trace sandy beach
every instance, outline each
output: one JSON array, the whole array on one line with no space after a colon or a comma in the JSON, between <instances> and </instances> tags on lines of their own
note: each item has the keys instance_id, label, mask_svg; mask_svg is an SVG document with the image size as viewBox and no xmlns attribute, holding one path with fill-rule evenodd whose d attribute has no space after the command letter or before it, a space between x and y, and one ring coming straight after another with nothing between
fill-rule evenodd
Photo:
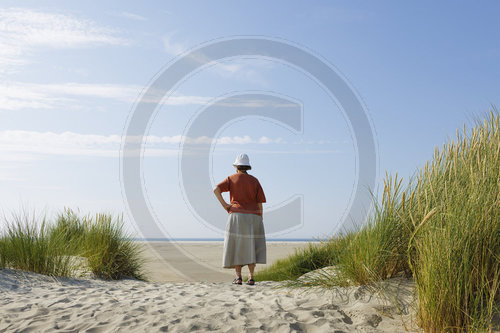
<instances>
[{"instance_id":1,"label":"sandy beach","mask_svg":"<svg viewBox=\"0 0 500 333\"><path fill-rule=\"evenodd\" d=\"M0 332L50 332L54 331L69 332L191 332L196 331L243 332L405 332L403 320L408 327L412 315L398 316L395 306L386 306L384 301L363 292L362 288L346 288L337 293L326 291L277 288L279 284L272 282L261 282L254 286L240 286L217 282L183 283L151 283L132 280L113 281L68 279L56 279L36 274L2 270L0 274L0 288L2 295L0 302ZM404 295L408 296L409 289L402 288ZM408 287L403 281L402 286Z\"/></svg>"},{"instance_id":2,"label":"sandy beach","mask_svg":"<svg viewBox=\"0 0 500 333\"><path fill-rule=\"evenodd\" d=\"M120 332L191 332L196 331L243 332L405 332L412 329L412 282L402 278L385 282L385 290L398 299L399 306L389 305L386 298L373 295L364 287L341 288L333 290L283 288L276 282L262 281L253 286L231 284L232 272L217 272L216 268L209 273L201 273L199 282L171 282L182 278L167 271L158 261L150 260L147 267L152 272L151 281L145 282L134 280L106 281L95 279L56 279L38 274L9 270L0 270L0 289L2 296L0 300L0 332ZM216 267L220 257L218 253L221 244L186 244L186 249L196 251L203 249L202 255L207 265ZM270 261L289 253L299 244L271 244ZM153 258L159 253L168 253L169 244L154 244L145 254Z\"/></svg>"},{"instance_id":3,"label":"sandy beach","mask_svg":"<svg viewBox=\"0 0 500 333\"><path fill-rule=\"evenodd\" d=\"M143 249L143 256L145 260L145 268L150 282L184 282L188 281L197 282L220 282L231 281L234 277L234 269L222 269L223 241L204 241L198 242L194 241L172 242L157 241L155 242L138 242ZM273 242L271 241L266 243L267 249L267 265L256 265L256 272L270 265L280 258L284 258L294 253L296 249L304 248L308 246L308 242ZM245 277L248 271L245 267L243 271Z\"/></svg>"}]
</instances>

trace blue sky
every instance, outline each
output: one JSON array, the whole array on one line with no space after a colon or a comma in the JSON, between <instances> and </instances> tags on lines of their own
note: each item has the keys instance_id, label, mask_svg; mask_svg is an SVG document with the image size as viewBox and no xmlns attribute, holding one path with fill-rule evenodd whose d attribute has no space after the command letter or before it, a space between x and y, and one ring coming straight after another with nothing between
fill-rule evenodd
<instances>
[{"instance_id":1,"label":"blue sky","mask_svg":"<svg viewBox=\"0 0 500 333\"><path fill-rule=\"evenodd\" d=\"M212 40L231 36L254 35L285 39L309 49L326 60L342 73L363 100L375 131L378 150L378 185L386 172L398 173L406 179L432 156L434 148L455 135L457 128L488 111L492 104L499 105L500 50L497 17L500 5L493 1L474 2L428 1L406 3L391 1L365 2L359 1L195 2L109 1L105 2L25 1L3 1L0 11L0 209L7 214L26 206L52 214L68 206L86 212L124 213L130 231L142 229L132 222L122 194L119 154L124 128L135 101L160 70L182 52ZM350 126L342 112L316 83L302 73L284 64L266 59L237 58L222 61L191 76L178 86L172 98L161 105L149 131L143 164L143 176L151 207L163 228L171 237L223 237L222 231L210 227L196 219L184 199L179 181L179 152L183 134L190 120L212 100L230 93L248 91L272 92L299 100L304 108L304 130L300 135L262 119L250 118L230 125L219 132L212 156L211 179L214 184L233 172L231 164L238 153L248 152L254 167L251 173L261 179L268 201L264 209L272 209L294 194L304 195L304 221L300 228L270 236L285 238L307 238L327 235L342 218L351 197L356 178L356 149ZM219 205L215 198L206 205Z\"/></svg>"}]
</instances>

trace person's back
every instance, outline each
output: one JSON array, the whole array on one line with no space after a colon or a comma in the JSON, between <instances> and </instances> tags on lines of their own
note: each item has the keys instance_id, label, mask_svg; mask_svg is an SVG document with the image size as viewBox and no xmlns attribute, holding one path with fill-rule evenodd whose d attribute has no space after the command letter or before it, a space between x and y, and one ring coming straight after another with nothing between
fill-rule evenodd
<instances>
[{"instance_id":1,"label":"person's back","mask_svg":"<svg viewBox=\"0 0 500 333\"><path fill-rule=\"evenodd\" d=\"M229 210L230 213L237 212L241 213L261 215L260 209L258 204L266 201L264 193L260 184L257 178L247 173L237 173L228 177L222 182L218 186L222 192L230 191L230 202L231 206Z\"/></svg>"}]
</instances>

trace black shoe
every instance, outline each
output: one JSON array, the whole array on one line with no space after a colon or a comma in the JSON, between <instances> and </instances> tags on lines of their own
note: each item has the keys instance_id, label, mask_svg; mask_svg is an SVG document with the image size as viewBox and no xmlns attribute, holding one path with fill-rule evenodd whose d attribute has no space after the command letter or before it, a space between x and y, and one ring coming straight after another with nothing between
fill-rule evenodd
<instances>
[{"instance_id":1,"label":"black shoe","mask_svg":"<svg viewBox=\"0 0 500 333\"><path fill-rule=\"evenodd\" d=\"M250 279L245 283L248 285L255 285L255 283L254 279Z\"/></svg>"},{"instance_id":2,"label":"black shoe","mask_svg":"<svg viewBox=\"0 0 500 333\"><path fill-rule=\"evenodd\" d=\"M243 285L242 284L242 277L237 277L239 278L234 279L232 283L233 284Z\"/></svg>"}]
</instances>

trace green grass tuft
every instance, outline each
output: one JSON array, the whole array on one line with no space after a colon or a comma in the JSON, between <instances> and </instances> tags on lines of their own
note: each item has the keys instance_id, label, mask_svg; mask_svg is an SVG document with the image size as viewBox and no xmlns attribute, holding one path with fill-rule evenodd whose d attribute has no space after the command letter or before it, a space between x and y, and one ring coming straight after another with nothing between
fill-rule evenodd
<instances>
[{"instance_id":1,"label":"green grass tuft","mask_svg":"<svg viewBox=\"0 0 500 333\"><path fill-rule=\"evenodd\" d=\"M13 221L9 221L7 230L0 237L0 267L5 267L35 272L52 276L62 276L66 277L77 276L83 272L90 271L97 277L107 279L119 279L125 277L145 279L142 269L141 249L123 230L123 222L121 218L114 219L111 215L99 214L93 218L87 217L82 219L71 210L66 210L57 217L55 224L48 223L43 217L38 224L37 219L24 214L13 217Z\"/></svg>"},{"instance_id":2,"label":"green grass tuft","mask_svg":"<svg viewBox=\"0 0 500 333\"><path fill-rule=\"evenodd\" d=\"M139 279L144 279L141 269L140 249L139 245L124 235L123 228L123 224L120 218L113 220L112 216L104 214L99 214L93 219L87 219L84 221L83 254L88 260L89 267L96 276L107 279L119 279L125 277L131 277Z\"/></svg>"},{"instance_id":3,"label":"green grass tuft","mask_svg":"<svg viewBox=\"0 0 500 333\"><path fill-rule=\"evenodd\" d=\"M255 278L259 280L267 280L280 281L296 279L298 277L310 271L335 264L334 260L337 256L342 247L340 242L323 241L318 244L316 243L309 243L307 248L294 250L296 251L292 256L278 260L271 266L259 271L255 274Z\"/></svg>"},{"instance_id":4,"label":"green grass tuft","mask_svg":"<svg viewBox=\"0 0 500 333\"><path fill-rule=\"evenodd\" d=\"M5 238L0 238L0 269L1 269L5 268L6 264L6 259L7 261L6 254L6 243L4 239Z\"/></svg>"},{"instance_id":5,"label":"green grass tuft","mask_svg":"<svg viewBox=\"0 0 500 333\"><path fill-rule=\"evenodd\" d=\"M69 276L71 271L70 258L65 255L68 244L58 235L50 236L50 230L44 218L40 225L35 218L25 212L13 217L13 221L9 223L5 234L2 238L2 266L44 274L52 276Z\"/></svg>"}]
</instances>

